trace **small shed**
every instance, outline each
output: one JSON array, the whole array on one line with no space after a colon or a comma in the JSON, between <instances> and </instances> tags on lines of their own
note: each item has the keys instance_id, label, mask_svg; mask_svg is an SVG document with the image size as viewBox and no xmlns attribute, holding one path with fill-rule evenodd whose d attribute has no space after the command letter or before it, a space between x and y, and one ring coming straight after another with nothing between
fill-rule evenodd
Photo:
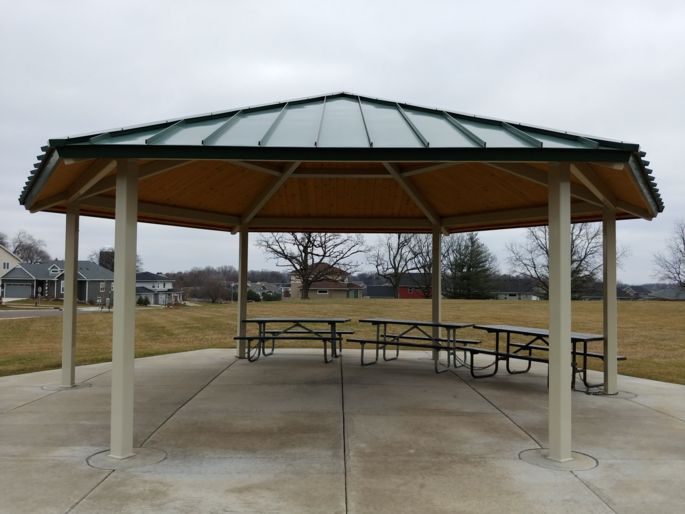
<instances>
[{"instance_id":1,"label":"small shed","mask_svg":"<svg viewBox=\"0 0 685 514\"><path fill-rule=\"evenodd\" d=\"M50 140L43 148L19 200L29 210L66 213L66 293L63 345L63 383L73 385L74 307L79 216L115 218L117 266L115 281L113 352L111 456L123 458L133 455L133 360L136 234L137 221L218 230L240 234L240 282L239 321L245 318L248 233L263 231L419 232L432 233L434 265L439 268L441 235L453 232L549 225L550 247L549 460L559 462L571 461L570 292L570 225L576 222L603 221L604 233L606 393L616 393L616 219L653 219L664 207L643 150L635 144L346 93L340 93L241 108ZM440 320L440 295L433 295L433 320ZM439 273L432 278L432 290L441 291ZM244 347L237 347L238 356L244 356Z\"/></svg>"}]
</instances>

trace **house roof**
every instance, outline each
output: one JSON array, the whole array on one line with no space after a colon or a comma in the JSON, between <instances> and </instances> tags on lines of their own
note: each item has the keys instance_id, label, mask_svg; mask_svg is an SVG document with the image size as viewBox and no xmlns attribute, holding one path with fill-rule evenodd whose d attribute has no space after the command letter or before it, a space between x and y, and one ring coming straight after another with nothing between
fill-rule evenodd
<instances>
[{"instance_id":1,"label":"house roof","mask_svg":"<svg viewBox=\"0 0 685 514\"><path fill-rule=\"evenodd\" d=\"M2 250L19 261L21 261L21 260L17 255L12 252L6 247L5 246L0 244L0 250Z\"/></svg>"},{"instance_id":2,"label":"house roof","mask_svg":"<svg viewBox=\"0 0 685 514\"><path fill-rule=\"evenodd\" d=\"M392 286L386 285L367 285L366 290L366 294L368 297L379 298L394 298L394 292Z\"/></svg>"},{"instance_id":3,"label":"house roof","mask_svg":"<svg viewBox=\"0 0 685 514\"><path fill-rule=\"evenodd\" d=\"M155 290L154 292L153 290L143 286L136 286L136 294L151 294L151 295L155 294Z\"/></svg>"},{"instance_id":4,"label":"house roof","mask_svg":"<svg viewBox=\"0 0 685 514\"><path fill-rule=\"evenodd\" d=\"M327 263L318 263L312 266L309 270L313 273L318 273L323 272L331 276L346 276L350 274L348 272L340 268L331 265ZM290 273L291 276L297 274L294 271Z\"/></svg>"},{"instance_id":5,"label":"house roof","mask_svg":"<svg viewBox=\"0 0 685 514\"><path fill-rule=\"evenodd\" d=\"M517 123L345 93L339 93L251 107L240 108L64 138L50 139L21 193L20 202L32 211L66 212L66 205L78 198L82 215L113 218L116 159L132 159L139 168L139 221L233 231L243 226L252 231L300 230L370 232L430 232L435 224L450 232L547 224L547 177L561 162L572 165L573 221L601 221L606 203L615 206L618 218L653 218L664 206L640 145ZM226 192L231 191L231 202L225 202Z\"/></svg>"},{"instance_id":6,"label":"house roof","mask_svg":"<svg viewBox=\"0 0 685 514\"><path fill-rule=\"evenodd\" d=\"M400 287L416 287L425 283L430 283L430 274L418 273L405 273L400 279Z\"/></svg>"},{"instance_id":7,"label":"house roof","mask_svg":"<svg viewBox=\"0 0 685 514\"><path fill-rule=\"evenodd\" d=\"M168 281L172 280L170 278L162 274L153 273L151 272L144 271L142 272L136 272L136 281L158 281L163 280Z\"/></svg>"},{"instance_id":8,"label":"house roof","mask_svg":"<svg viewBox=\"0 0 685 514\"><path fill-rule=\"evenodd\" d=\"M7 280L20 279L24 280L27 279L33 280L35 278L25 269L21 265L17 265L12 269L7 272L3 277L3 280Z\"/></svg>"},{"instance_id":9,"label":"house roof","mask_svg":"<svg viewBox=\"0 0 685 514\"><path fill-rule=\"evenodd\" d=\"M676 300L685 301L685 288L672 287L674 288L667 288L655 291L649 294L650 297L661 300Z\"/></svg>"},{"instance_id":10,"label":"house roof","mask_svg":"<svg viewBox=\"0 0 685 514\"><path fill-rule=\"evenodd\" d=\"M114 280L114 275L112 271L101 266L91 261L78 261L78 269L80 274L87 280ZM57 261L61 263L59 267L64 268L64 261Z\"/></svg>"},{"instance_id":11,"label":"house roof","mask_svg":"<svg viewBox=\"0 0 685 514\"><path fill-rule=\"evenodd\" d=\"M53 280L62 276L64 267L64 260L53 260L40 263L22 263L17 266L6 274L2 279L8 279L19 278L24 279L28 276L37 280ZM113 272L100 266L96 263L89 261L78 261L78 269L79 279L92 280L113 280ZM59 270L55 273L50 273L50 267Z\"/></svg>"},{"instance_id":12,"label":"house roof","mask_svg":"<svg viewBox=\"0 0 685 514\"><path fill-rule=\"evenodd\" d=\"M331 280L324 280L322 281L317 281L313 283L310 288L313 289L338 289L342 290L357 289L363 289L365 286L352 282L342 282Z\"/></svg>"}]
</instances>

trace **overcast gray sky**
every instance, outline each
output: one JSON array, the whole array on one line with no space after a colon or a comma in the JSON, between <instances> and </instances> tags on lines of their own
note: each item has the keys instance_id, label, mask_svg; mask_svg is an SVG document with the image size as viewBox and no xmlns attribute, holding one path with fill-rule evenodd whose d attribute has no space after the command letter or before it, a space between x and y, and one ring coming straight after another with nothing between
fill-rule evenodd
<instances>
[{"instance_id":1,"label":"overcast gray sky","mask_svg":"<svg viewBox=\"0 0 685 514\"><path fill-rule=\"evenodd\" d=\"M343 90L361 94L505 119L637 143L647 152L667 208L653 221L630 221L618 223L619 244L629 250L618 279L633 283L653 281L652 253L663 248L676 220L685 218L685 183L681 166L685 137L685 1L578 1L349 1L250 2L210 1L26 1L3 2L0 31L0 229L11 237L23 229L46 241L51 256L63 257L64 215L30 214L16 201L31 168L47 139L164 119ZM200 265L237 264L237 237L223 233L140 224L138 250L148 271L181 270ZM113 221L82 218L80 256L113 243ZM498 258L502 270L507 271L505 243L522 237L521 230L484 232L481 236ZM250 268L275 267L256 251L250 256Z\"/></svg>"}]
</instances>

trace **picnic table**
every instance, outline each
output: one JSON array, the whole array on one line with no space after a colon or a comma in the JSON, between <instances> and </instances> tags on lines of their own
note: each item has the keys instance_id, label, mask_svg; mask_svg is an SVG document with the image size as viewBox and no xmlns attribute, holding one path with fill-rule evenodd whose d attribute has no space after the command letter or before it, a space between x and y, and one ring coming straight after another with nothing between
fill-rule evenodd
<instances>
[{"instance_id":1,"label":"picnic table","mask_svg":"<svg viewBox=\"0 0 685 514\"><path fill-rule=\"evenodd\" d=\"M436 373L442 373L448 370L451 362L457 368L456 351L464 349L464 345L476 344L480 341L457 338L456 334L458 330L472 326L472 323L454 322L440 322L378 318L368 318L359 320L362 323L368 323L374 326L376 330L376 339L348 339L348 342L361 344L361 366L375 365L379 359L381 348L384 361L396 360L399 356L399 347L419 349L430 349L435 352L434 365ZM364 357L366 344L375 345L375 360L365 362ZM441 367L439 361L439 354L443 350L447 356L447 366ZM394 348L394 355L388 356L387 351L388 347ZM440 337L440 331L445 331L445 337Z\"/></svg>"},{"instance_id":2,"label":"picnic table","mask_svg":"<svg viewBox=\"0 0 685 514\"><path fill-rule=\"evenodd\" d=\"M471 373L474 378L483 378L495 375L498 371L499 361L505 360L507 372L511 374L524 373L529 371L533 362L539 362L548 363L548 359L541 355L534 355L533 351L544 352L549 352L549 329L498 324L490 325L476 325L472 328L495 334L495 351L479 348L471 351ZM572 385L575 389L576 376L580 375L582 381L587 389L600 386L603 384L589 384L587 378L587 358L595 358L604 361L604 354L588 350L588 343L603 341L605 336L599 334L576 332L572 332L570 337L572 356ZM489 373L476 373L473 361L473 355L480 353L493 355L495 358L492 364L493 371ZM511 359L528 361L524 370L515 370L511 368L510 363ZM501 350L500 335L506 335L506 350ZM528 339L524 342L512 341L512 335L523 336ZM618 356L618 360L625 360L625 356ZM581 363L577 362L580 357Z\"/></svg>"},{"instance_id":3,"label":"picnic table","mask_svg":"<svg viewBox=\"0 0 685 514\"><path fill-rule=\"evenodd\" d=\"M342 337L353 333L352 331L340 329L339 325L350 321L349 318L292 317L291 317L258 317L243 319L243 323L257 325L257 335L237 336L233 339L247 341L247 357L250 362L258 360L260 355L265 357L273 355L276 341L291 340L298 340L319 341L323 343L324 360L327 364L339 356L342 349ZM331 359L328 358L328 343L331 343ZM257 345L252 348L253 341ZM270 348L266 347L270 342Z\"/></svg>"}]
</instances>

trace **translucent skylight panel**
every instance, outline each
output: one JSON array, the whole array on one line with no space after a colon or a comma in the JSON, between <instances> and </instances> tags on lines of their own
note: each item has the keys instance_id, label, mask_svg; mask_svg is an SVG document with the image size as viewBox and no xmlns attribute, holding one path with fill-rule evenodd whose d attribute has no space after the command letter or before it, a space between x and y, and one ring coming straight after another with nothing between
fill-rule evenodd
<instances>
[{"instance_id":1,"label":"translucent skylight panel","mask_svg":"<svg viewBox=\"0 0 685 514\"><path fill-rule=\"evenodd\" d=\"M487 148L508 147L522 147L527 148L532 146L513 135L502 126L473 121L455 117L458 122L486 142Z\"/></svg>"},{"instance_id":2,"label":"translucent skylight panel","mask_svg":"<svg viewBox=\"0 0 685 514\"><path fill-rule=\"evenodd\" d=\"M369 145L362 120L358 100L349 98L334 98L326 100L325 114L319 138L319 146L326 147L368 147Z\"/></svg>"},{"instance_id":3,"label":"translucent skylight panel","mask_svg":"<svg viewBox=\"0 0 685 514\"><path fill-rule=\"evenodd\" d=\"M182 124L175 129L171 129L169 136L161 139L158 144L171 145L202 145L202 140L224 123L226 119L211 119L192 123Z\"/></svg>"},{"instance_id":4,"label":"translucent skylight panel","mask_svg":"<svg viewBox=\"0 0 685 514\"><path fill-rule=\"evenodd\" d=\"M477 144L466 137L443 116L438 114L405 109L405 113L423 136L430 143L430 147L448 147L457 148L464 147L468 148L478 146Z\"/></svg>"},{"instance_id":5,"label":"translucent skylight panel","mask_svg":"<svg viewBox=\"0 0 685 514\"><path fill-rule=\"evenodd\" d=\"M323 101L312 104L301 104L289 105L286 110L283 117L266 143L267 146L281 146L285 147L304 146L314 146L320 124Z\"/></svg>"},{"instance_id":6,"label":"translucent skylight panel","mask_svg":"<svg viewBox=\"0 0 685 514\"><path fill-rule=\"evenodd\" d=\"M258 146L259 141L261 140L275 120L281 109L272 109L272 110L252 112L241 114L237 120L214 144L217 146Z\"/></svg>"},{"instance_id":7,"label":"translucent skylight panel","mask_svg":"<svg viewBox=\"0 0 685 514\"><path fill-rule=\"evenodd\" d=\"M396 106L390 105L363 102L364 115L374 147L423 147L422 143L401 115Z\"/></svg>"}]
</instances>

